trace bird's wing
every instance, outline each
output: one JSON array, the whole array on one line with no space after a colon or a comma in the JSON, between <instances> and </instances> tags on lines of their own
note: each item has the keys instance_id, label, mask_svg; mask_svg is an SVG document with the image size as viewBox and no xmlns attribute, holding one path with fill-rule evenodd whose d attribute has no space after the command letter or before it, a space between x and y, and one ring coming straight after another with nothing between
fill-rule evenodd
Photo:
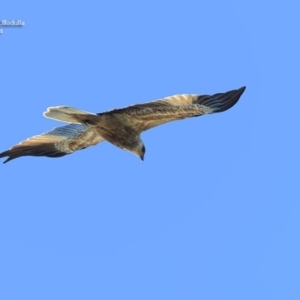
<instances>
[{"instance_id":1,"label":"bird's wing","mask_svg":"<svg viewBox=\"0 0 300 300\"><path fill-rule=\"evenodd\" d=\"M8 150L0 153L0 158L9 156L4 162L4 163L21 156L38 156L59 157L90 146L95 145L103 141L104 139L89 127L78 124L71 124L66 126L57 127L50 131L27 139L14 146Z\"/></svg>"},{"instance_id":2,"label":"bird's wing","mask_svg":"<svg viewBox=\"0 0 300 300\"><path fill-rule=\"evenodd\" d=\"M103 113L97 115L110 114L122 119L127 123L131 123L138 133L143 131L168 122L202 115L225 111L235 105L244 91L246 87L243 87L239 89L217 94L211 95L184 94L171 96L155 101L142 104L137 104L120 109L116 109Z\"/></svg>"}]
</instances>

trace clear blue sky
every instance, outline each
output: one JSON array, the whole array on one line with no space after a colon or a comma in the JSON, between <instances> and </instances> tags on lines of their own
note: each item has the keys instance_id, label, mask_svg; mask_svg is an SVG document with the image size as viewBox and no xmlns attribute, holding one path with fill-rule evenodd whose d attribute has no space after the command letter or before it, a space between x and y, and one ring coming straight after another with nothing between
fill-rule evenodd
<instances>
[{"instance_id":1,"label":"clear blue sky","mask_svg":"<svg viewBox=\"0 0 300 300\"><path fill-rule=\"evenodd\" d=\"M171 123L145 132L142 136L147 149L144 163L133 155L106 143L58 159L25 157L0 166L0 300L93 299L117 300L238 299L300 299L300 281L299 102L299 5L294 1L82 1L65 3L56 1L7 1L1 4L1 19L25 21L24 28L4 28L0 36L1 70L1 129L0 152L24 139L63 124L43 118L42 113L48 106L67 105L96 112L148 101L178 93L210 94L247 86L246 92L233 108L223 113Z\"/></svg>"}]
</instances>

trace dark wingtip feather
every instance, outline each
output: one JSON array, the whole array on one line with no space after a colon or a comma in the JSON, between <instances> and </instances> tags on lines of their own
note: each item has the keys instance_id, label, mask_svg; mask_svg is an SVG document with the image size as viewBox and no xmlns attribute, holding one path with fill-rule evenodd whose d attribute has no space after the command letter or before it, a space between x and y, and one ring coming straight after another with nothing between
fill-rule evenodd
<instances>
[{"instance_id":1,"label":"dark wingtip feather","mask_svg":"<svg viewBox=\"0 0 300 300\"><path fill-rule=\"evenodd\" d=\"M1 153L0 154L0 158L2 158L8 156L9 156L9 150L5 151ZM8 157L3 163L5 163L12 159L13 158Z\"/></svg>"},{"instance_id":2,"label":"dark wingtip feather","mask_svg":"<svg viewBox=\"0 0 300 300\"><path fill-rule=\"evenodd\" d=\"M241 96L244 92L246 88L246 86L244 86L236 90L232 90L224 93L220 93L209 96L200 96L198 101L196 102L198 103L206 106L212 109L212 113L221 112L225 111L229 109L237 103Z\"/></svg>"},{"instance_id":3,"label":"dark wingtip feather","mask_svg":"<svg viewBox=\"0 0 300 300\"><path fill-rule=\"evenodd\" d=\"M0 158L7 157L7 159L2 163L6 163L12 160L22 156L39 156L56 157L60 157L68 154L69 153L62 152L55 148L56 147L52 144L44 144L40 145L26 146L21 145L17 145L8 150L1 153L0 154Z\"/></svg>"},{"instance_id":4,"label":"dark wingtip feather","mask_svg":"<svg viewBox=\"0 0 300 300\"><path fill-rule=\"evenodd\" d=\"M234 106L237 103L241 96L244 92L246 88L245 86L244 86L239 89L230 91L229 91L220 96L219 97L219 104L214 111L215 112L222 112L227 110Z\"/></svg>"}]
</instances>

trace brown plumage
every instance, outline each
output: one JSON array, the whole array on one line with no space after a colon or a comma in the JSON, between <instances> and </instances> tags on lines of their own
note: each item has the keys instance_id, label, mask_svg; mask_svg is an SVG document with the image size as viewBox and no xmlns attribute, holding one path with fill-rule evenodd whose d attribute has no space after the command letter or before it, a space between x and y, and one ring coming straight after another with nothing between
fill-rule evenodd
<instances>
[{"instance_id":1,"label":"brown plumage","mask_svg":"<svg viewBox=\"0 0 300 300\"><path fill-rule=\"evenodd\" d=\"M145 147L140 137L142 132L156 126L172 121L214 113L225 111L235 105L246 88L242 88L223 93L208 95L184 94L167 97L156 101L129 106L124 108L111 110L103 113L95 114L65 106L50 107L44 114L45 117L69 123L71 124L64 126L55 128L48 132L30 138L14 146L8 150L0 153L0 157L8 157L4 163L21 156L38 156L59 157L87 147L95 145L106 140L118 147L129 151L137 155L143 160L145 152Z\"/></svg>"}]
</instances>

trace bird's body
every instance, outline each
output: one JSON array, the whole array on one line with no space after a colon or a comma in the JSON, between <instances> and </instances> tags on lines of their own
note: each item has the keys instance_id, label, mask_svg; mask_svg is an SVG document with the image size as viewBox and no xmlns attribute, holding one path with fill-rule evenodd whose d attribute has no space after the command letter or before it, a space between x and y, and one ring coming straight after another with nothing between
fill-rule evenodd
<instances>
[{"instance_id":1,"label":"bird's body","mask_svg":"<svg viewBox=\"0 0 300 300\"><path fill-rule=\"evenodd\" d=\"M69 123L69 125L55 128L48 132L30 138L14 146L8 150L0 153L0 157L8 157L5 162L21 156L38 156L59 157L87 147L95 145L105 140L122 149L127 150L137 155L143 160L145 151L145 147L139 135L144 131L159 125L172 121L224 111L230 108L237 102L244 91L245 87L224 93L220 93L209 96L209 95L184 94L167 97L156 101L134 105L97 114L87 112L66 106L49 107L44 114L45 117Z\"/></svg>"}]
</instances>

